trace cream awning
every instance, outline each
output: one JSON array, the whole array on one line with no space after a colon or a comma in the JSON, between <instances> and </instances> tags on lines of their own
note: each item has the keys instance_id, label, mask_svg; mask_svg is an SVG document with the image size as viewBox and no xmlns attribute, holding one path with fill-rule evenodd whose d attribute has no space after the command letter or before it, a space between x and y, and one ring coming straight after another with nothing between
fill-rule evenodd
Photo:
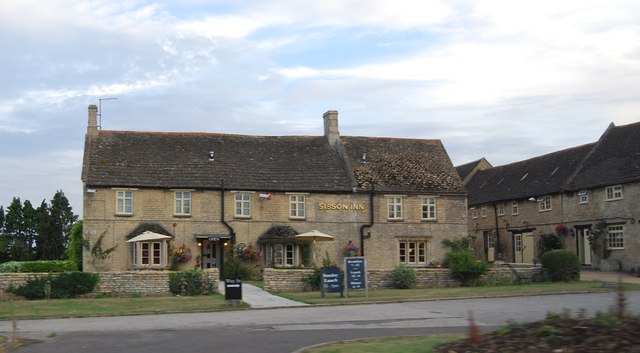
<instances>
[{"instance_id":1,"label":"cream awning","mask_svg":"<svg viewBox=\"0 0 640 353\"><path fill-rule=\"evenodd\" d=\"M158 240L171 239L172 237L165 235L149 231L145 231L139 235L134 237L126 242L129 242L127 243L146 241L154 240Z\"/></svg>"}]
</instances>

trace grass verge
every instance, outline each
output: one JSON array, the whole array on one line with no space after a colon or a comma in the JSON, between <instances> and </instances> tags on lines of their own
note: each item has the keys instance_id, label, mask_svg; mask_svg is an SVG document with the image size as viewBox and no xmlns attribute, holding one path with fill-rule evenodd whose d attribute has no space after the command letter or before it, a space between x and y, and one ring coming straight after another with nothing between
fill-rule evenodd
<instances>
[{"instance_id":1,"label":"grass verge","mask_svg":"<svg viewBox=\"0 0 640 353\"><path fill-rule=\"evenodd\" d=\"M275 294L289 299L310 304L344 304L406 300L432 300L441 299L495 297L506 296L538 295L550 293L610 292L616 288L604 288L602 281L576 281L574 282L546 282L516 285L494 286L466 287L411 289L393 289L369 290L367 299L363 290L349 291L349 298L341 298L339 293L327 293L323 298L319 291L311 292L280 292ZM624 290L640 290L640 285L634 284L624 284Z\"/></svg>"},{"instance_id":2,"label":"grass verge","mask_svg":"<svg viewBox=\"0 0 640 353\"><path fill-rule=\"evenodd\" d=\"M244 309L249 308L248 303L233 307L227 306L223 295L217 294L208 296L170 297L119 297L64 299L28 301L24 300L0 302L0 320L23 319L60 318L104 316L137 315L182 312L205 312Z\"/></svg>"},{"instance_id":3,"label":"grass verge","mask_svg":"<svg viewBox=\"0 0 640 353\"><path fill-rule=\"evenodd\" d=\"M428 353L432 352L432 348L443 343L463 338L465 335L455 334L449 334L445 335L413 336L393 337L389 337L351 341L336 342L308 348L302 351L304 353Z\"/></svg>"},{"instance_id":4,"label":"grass verge","mask_svg":"<svg viewBox=\"0 0 640 353\"><path fill-rule=\"evenodd\" d=\"M208 312L243 309L249 308L248 303L237 306L226 306L224 295L217 294L209 296L177 297L116 297L40 300L32 301L22 300L0 301L0 320L11 320L105 316L135 315L186 312ZM389 289L371 290L367 299L364 291L350 291L350 298L340 298L338 293L328 293L324 298L317 292L276 293L289 299L312 304L344 304L406 300L421 300L528 295L535 295L556 293L599 292L615 291L615 288L604 288L601 281L578 281L580 282L540 283L504 286L468 287L397 290ZM640 290L640 285L624 284L625 290Z\"/></svg>"}]
</instances>

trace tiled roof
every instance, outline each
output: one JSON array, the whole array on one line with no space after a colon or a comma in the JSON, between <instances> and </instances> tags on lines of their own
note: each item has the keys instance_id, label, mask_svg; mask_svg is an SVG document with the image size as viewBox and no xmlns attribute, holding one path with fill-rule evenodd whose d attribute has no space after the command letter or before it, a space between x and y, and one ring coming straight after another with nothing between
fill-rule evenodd
<instances>
[{"instance_id":1,"label":"tiled roof","mask_svg":"<svg viewBox=\"0 0 640 353\"><path fill-rule=\"evenodd\" d=\"M295 136L255 136L197 133L171 133L116 131L99 130L98 136L88 139L82 179L91 187L106 186L152 188L204 188L219 189L223 179L225 188L241 190L351 192L354 186L366 189L373 183L377 191L383 192L464 193L461 182L440 140L401 139L366 137L341 137L342 146L337 148L331 146L325 137ZM214 151L214 160L210 161L207 154ZM361 160L366 153L366 160Z\"/></svg>"},{"instance_id":2,"label":"tiled roof","mask_svg":"<svg viewBox=\"0 0 640 353\"><path fill-rule=\"evenodd\" d=\"M245 190L348 192L352 190L351 177L342 158L328 143L324 137L273 137L196 133L172 133L108 131L100 130L98 136L91 139L88 159L89 167L83 175L88 186L152 187L169 188L219 188L223 179L225 188ZM209 160L208 153L214 151L214 160Z\"/></svg>"},{"instance_id":3,"label":"tiled roof","mask_svg":"<svg viewBox=\"0 0 640 353\"><path fill-rule=\"evenodd\" d=\"M474 161L461 165L455 167L458 174L463 181L478 165L482 160L483 159L479 159L479 160Z\"/></svg>"},{"instance_id":4,"label":"tiled roof","mask_svg":"<svg viewBox=\"0 0 640 353\"><path fill-rule=\"evenodd\" d=\"M514 163L478 171L466 186L468 193L468 201L469 205L510 200L527 199L531 197L537 197L556 193L564 191L575 172L595 144L593 143L567 149Z\"/></svg>"},{"instance_id":5,"label":"tiled roof","mask_svg":"<svg viewBox=\"0 0 640 353\"><path fill-rule=\"evenodd\" d=\"M364 189L370 189L373 184L376 191L385 192L461 193L465 192L462 183L445 150L440 140L407 139L364 137L341 137L341 141L347 152L358 186Z\"/></svg>"},{"instance_id":6,"label":"tiled roof","mask_svg":"<svg viewBox=\"0 0 640 353\"><path fill-rule=\"evenodd\" d=\"M627 124L629 125L617 126L611 125L598 142L596 147L576 174L569 186L571 190L579 190L640 181L640 123Z\"/></svg>"}]
</instances>

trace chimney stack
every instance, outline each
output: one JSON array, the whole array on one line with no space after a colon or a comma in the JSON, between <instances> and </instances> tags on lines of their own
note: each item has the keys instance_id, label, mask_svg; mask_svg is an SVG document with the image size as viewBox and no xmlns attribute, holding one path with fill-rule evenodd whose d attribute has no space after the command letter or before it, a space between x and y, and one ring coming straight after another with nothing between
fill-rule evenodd
<instances>
[{"instance_id":1,"label":"chimney stack","mask_svg":"<svg viewBox=\"0 0 640 353\"><path fill-rule=\"evenodd\" d=\"M323 114L324 124L324 136L329 140L330 145L335 146L339 140L338 119L338 111L334 110L330 110Z\"/></svg>"},{"instance_id":2,"label":"chimney stack","mask_svg":"<svg viewBox=\"0 0 640 353\"><path fill-rule=\"evenodd\" d=\"M97 134L98 129L97 116L97 109L98 109L96 105L93 104L88 106L88 121L87 134L90 136L96 136Z\"/></svg>"}]
</instances>

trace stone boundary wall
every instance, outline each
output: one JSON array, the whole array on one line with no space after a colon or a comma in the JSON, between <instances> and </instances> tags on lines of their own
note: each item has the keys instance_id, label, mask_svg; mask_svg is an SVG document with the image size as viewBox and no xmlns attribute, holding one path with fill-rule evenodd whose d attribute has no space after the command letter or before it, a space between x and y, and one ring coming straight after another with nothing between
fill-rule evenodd
<instances>
[{"instance_id":1,"label":"stone boundary wall","mask_svg":"<svg viewBox=\"0 0 640 353\"><path fill-rule=\"evenodd\" d=\"M314 273L314 269L283 269L265 268L263 272L263 286L266 291L273 292L300 291L309 290L303 280L304 278Z\"/></svg>"},{"instance_id":2,"label":"stone boundary wall","mask_svg":"<svg viewBox=\"0 0 640 353\"><path fill-rule=\"evenodd\" d=\"M136 294L147 296L167 296L171 295L169 288L169 277L170 271L154 271L151 270L147 271L99 272L100 280L93 293L99 293L111 296L132 295ZM12 284L16 286L22 285L30 278L49 275L46 273L0 273L0 290L4 292ZM217 292L219 277L219 272L217 268L203 270L205 277L217 284L214 287Z\"/></svg>"},{"instance_id":3,"label":"stone boundary wall","mask_svg":"<svg viewBox=\"0 0 640 353\"><path fill-rule=\"evenodd\" d=\"M308 290L307 286L302 279L313 273L313 269L280 269L266 268L263 273L264 289L271 292L301 291ZM451 277L449 270L442 268L415 268L418 279L417 288L453 287L462 285L459 281ZM482 278L485 283L492 285L517 283L518 279L514 273L508 268L499 268L497 269L492 269ZM368 269L367 273L369 284L369 289L391 288L391 281L392 270L386 270ZM521 282L539 282L544 280L544 278L541 267L518 267L516 271Z\"/></svg>"}]
</instances>

